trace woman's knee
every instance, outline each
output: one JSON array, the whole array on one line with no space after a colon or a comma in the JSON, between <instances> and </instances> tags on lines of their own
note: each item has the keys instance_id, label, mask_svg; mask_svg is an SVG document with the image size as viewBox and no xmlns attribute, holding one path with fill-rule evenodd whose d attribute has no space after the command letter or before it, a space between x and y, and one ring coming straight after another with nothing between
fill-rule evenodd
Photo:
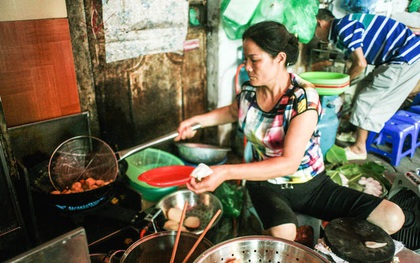
<instances>
[{"instance_id":1,"label":"woman's knee","mask_svg":"<svg viewBox=\"0 0 420 263\"><path fill-rule=\"evenodd\" d=\"M266 230L265 232L272 236L281 238L286 239L292 241L294 241L296 237L297 233L297 229L295 224L289 223L288 224L284 224L277 226L271 228Z\"/></svg>"},{"instance_id":2,"label":"woman's knee","mask_svg":"<svg viewBox=\"0 0 420 263\"><path fill-rule=\"evenodd\" d=\"M403 225L405 221L405 217L403 212L401 208L396 204L388 200L384 200L374 209L367 219L370 222L380 227L385 230L388 234L392 234L400 230Z\"/></svg>"}]
</instances>

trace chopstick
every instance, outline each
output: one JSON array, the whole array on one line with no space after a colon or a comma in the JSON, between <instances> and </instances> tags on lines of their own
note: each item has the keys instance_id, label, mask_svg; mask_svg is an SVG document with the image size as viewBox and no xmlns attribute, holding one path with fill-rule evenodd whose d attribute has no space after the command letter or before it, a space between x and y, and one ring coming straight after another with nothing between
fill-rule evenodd
<instances>
[{"instance_id":1,"label":"chopstick","mask_svg":"<svg viewBox=\"0 0 420 263\"><path fill-rule=\"evenodd\" d=\"M221 209L219 209L210 221L197 240L194 245L189 252L185 258L182 262L182 263L186 263L197 247L201 241L204 237L207 232L211 227L221 212Z\"/></svg>"},{"instance_id":2,"label":"chopstick","mask_svg":"<svg viewBox=\"0 0 420 263\"><path fill-rule=\"evenodd\" d=\"M180 220L176 237L172 253L170 263L173 263L175 258L176 252L182 230L183 222L185 217L186 211L188 205L188 201L185 201L183 210L181 216Z\"/></svg>"}]
</instances>

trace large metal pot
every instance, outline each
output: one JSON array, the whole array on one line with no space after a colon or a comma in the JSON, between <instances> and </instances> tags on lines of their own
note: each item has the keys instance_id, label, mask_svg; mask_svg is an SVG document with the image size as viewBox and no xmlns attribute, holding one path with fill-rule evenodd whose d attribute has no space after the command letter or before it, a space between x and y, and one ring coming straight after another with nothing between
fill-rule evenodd
<instances>
[{"instance_id":1,"label":"large metal pot","mask_svg":"<svg viewBox=\"0 0 420 263\"><path fill-rule=\"evenodd\" d=\"M182 159L186 160L188 162L195 164L204 163L208 165L212 165L220 163L224 161L227 157L228 152L232 149L212 145L199 143L176 143L177 148L180 155Z\"/></svg>"},{"instance_id":2,"label":"large metal pot","mask_svg":"<svg viewBox=\"0 0 420 263\"><path fill-rule=\"evenodd\" d=\"M120 261L121 263L154 262L170 262L177 232L175 231L165 231L163 232L159 232L145 237L132 244L124 253ZM175 259L175 263L182 262L196 242L200 236L185 232L181 232ZM208 249L213 245L210 241L205 238L203 238L187 262L191 262L203 252ZM113 256L110 261L111 262L116 263Z\"/></svg>"},{"instance_id":3,"label":"large metal pot","mask_svg":"<svg viewBox=\"0 0 420 263\"><path fill-rule=\"evenodd\" d=\"M269 236L264 236L255 235L251 236L246 236L230 239L212 247L201 254L194 262L195 263L229 262L237 259L240 262L294 262L317 263L329 263L329 261L318 253L301 244L294 242Z\"/></svg>"}]
</instances>

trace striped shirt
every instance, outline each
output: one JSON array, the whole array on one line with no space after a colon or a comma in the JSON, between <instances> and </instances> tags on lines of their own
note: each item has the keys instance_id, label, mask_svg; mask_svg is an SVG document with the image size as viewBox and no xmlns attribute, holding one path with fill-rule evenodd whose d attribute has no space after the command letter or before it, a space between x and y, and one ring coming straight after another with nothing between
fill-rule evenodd
<instances>
[{"instance_id":1,"label":"striped shirt","mask_svg":"<svg viewBox=\"0 0 420 263\"><path fill-rule=\"evenodd\" d=\"M368 64L374 65L378 65L386 63L400 64L405 62L411 64L420 58L420 37L415 35L412 31L403 24L397 21L385 16L371 14L360 13L356 14L349 14L340 19L333 20L331 29L329 35L329 40L331 41L348 56L356 49L360 47L363 49L364 55Z\"/></svg>"},{"instance_id":2,"label":"striped shirt","mask_svg":"<svg viewBox=\"0 0 420 263\"><path fill-rule=\"evenodd\" d=\"M290 123L294 117L309 110L316 110L319 117L321 114L321 105L317 91L313 88L302 88L302 80L297 76L291 73L292 84L286 92L271 111L267 112L260 109L256 100L256 88L252 86L247 81L242 87L242 91L237 97L239 109L238 118L239 131L243 132L249 142L252 144L254 160L260 161L274 157L282 156L284 148L284 140L289 127ZM287 176L283 176L268 180L271 183L277 184L286 183L300 183L308 181L313 177L324 171L324 165L323 158L320 146L320 135L316 128L312 136L307 144L304 156L298 169L294 174Z\"/></svg>"}]
</instances>

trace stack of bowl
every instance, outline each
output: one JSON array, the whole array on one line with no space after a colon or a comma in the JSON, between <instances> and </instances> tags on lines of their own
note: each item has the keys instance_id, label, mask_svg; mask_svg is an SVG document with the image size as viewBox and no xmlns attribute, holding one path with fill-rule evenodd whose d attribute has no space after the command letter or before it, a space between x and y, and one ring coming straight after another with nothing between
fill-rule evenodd
<instances>
[{"instance_id":1,"label":"stack of bowl","mask_svg":"<svg viewBox=\"0 0 420 263\"><path fill-rule=\"evenodd\" d=\"M318 124L318 129L321 134L321 148L323 156L325 157L330 148L335 144L335 139L339 124L339 120L337 116L338 109L336 102L340 94L344 93L349 86L350 82L350 76L347 74L332 72L307 72L300 74L301 78L314 84L317 91L320 96L323 112L320 120Z\"/></svg>"},{"instance_id":2,"label":"stack of bowl","mask_svg":"<svg viewBox=\"0 0 420 263\"><path fill-rule=\"evenodd\" d=\"M129 184L131 188L140 193L143 199L152 202L157 202L163 197L175 191L179 188L177 186L163 187L158 187L152 186L144 182L138 180L139 175L151 169L159 167L174 165L184 165L183 161L177 157L167 152L158 149L150 148L146 149L138 152L130 156L125 159L128 164L128 168L126 174L129 180Z\"/></svg>"},{"instance_id":3,"label":"stack of bowl","mask_svg":"<svg viewBox=\"0 0 420 263\"><path fill-rule=\"evenodd\" d=\"M317 72L305 72L299 75L300 77L310 82L315 85L316 90L317 90L319 95L324 96L329 96L338 95L344 92L349 87L350 83L350 77L348 74L333 72Z\"/></svg>"}]
</instances>

